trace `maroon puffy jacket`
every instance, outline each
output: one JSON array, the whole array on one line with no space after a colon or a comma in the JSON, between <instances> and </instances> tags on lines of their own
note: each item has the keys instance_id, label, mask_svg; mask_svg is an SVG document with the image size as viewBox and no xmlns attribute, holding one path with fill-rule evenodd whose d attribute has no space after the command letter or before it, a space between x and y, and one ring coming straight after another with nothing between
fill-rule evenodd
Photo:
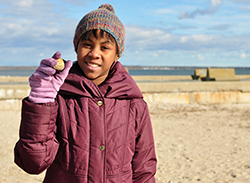
<instances>
[{"instance_id":1,"label":"maroon puffy jacket","mask_svg":"<svg viewBox=\"0 0 250 183\"><path fill-rule=\"evenodd\" d=\"M26 99L23 100L21 125L20 128L20 139L17 143L15 149L15 163L25 171L32 174L38 174L47 169L44 183L85 183L89 182L100 183L106 183L155 182L154 175L156 171L156 157L151 123L147 105L142 98L142 94L136 84L120 63L116 62L112 67L109 75L105 82L98 87L91 81L85 78L77 63L74 64L68 76L58 94L56 102L44 104L35 104L30 102Z\"/></svg>"}]
</instances>

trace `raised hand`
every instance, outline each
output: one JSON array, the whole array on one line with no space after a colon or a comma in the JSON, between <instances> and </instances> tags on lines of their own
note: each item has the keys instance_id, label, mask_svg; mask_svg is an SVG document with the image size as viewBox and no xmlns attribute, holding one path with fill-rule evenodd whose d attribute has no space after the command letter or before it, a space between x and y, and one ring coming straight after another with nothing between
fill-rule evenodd
<instances>
[{"instance_id":1,"label":"raised hand","mask_svg":"<svg viewBox=\"0 0 250 183\"><path fill-rule=\"evenodd\" d=\"M65 69L59 72L58 72L53 68L57 63L56 59L57 59L61 58L61 54L60 52L56 52L53 56L52 58L47 58L42 60L39 67L37 69L30 77L29 80L31 91L28 98L31 102L38 103L42 103L53 102L56 97L57 93L59 90L64 81L67 76L69 71L72 66L72 61L68 60L65 64Z\"/></svg>"}]
</instances>

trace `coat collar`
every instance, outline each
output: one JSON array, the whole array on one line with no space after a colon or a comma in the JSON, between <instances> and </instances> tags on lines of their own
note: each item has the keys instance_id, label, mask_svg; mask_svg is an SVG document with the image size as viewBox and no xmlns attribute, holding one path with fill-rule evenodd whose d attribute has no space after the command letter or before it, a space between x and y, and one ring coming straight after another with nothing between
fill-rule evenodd
<instances>
[{"instance_id":1,"label":"coat collar","mask_svg":"<svg viewBox=\"0 0 250 183\"><path fill-rule=\"evenodd\" d=\"M100 97L113 98L122 99L143 98L142 94L140 90L135 82L126 70L118 60L111 67L110 72L108 76L104 82L100 86L95 85L92 81L85 77L84 73L80 68L77 62L75 62L70 71L66 79L59 92L61 94L68 95L83 96L92 98L93 97Z\"/></svg>"}]
</instances>

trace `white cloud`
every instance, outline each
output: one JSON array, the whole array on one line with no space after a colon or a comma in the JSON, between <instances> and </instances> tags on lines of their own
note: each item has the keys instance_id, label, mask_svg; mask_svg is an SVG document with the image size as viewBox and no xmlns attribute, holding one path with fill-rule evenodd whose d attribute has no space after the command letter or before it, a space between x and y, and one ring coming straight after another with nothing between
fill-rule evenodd
<instances>
[{"instance_id":1,"label":"white cloud","mask_svg":"<svg viewBox=\"0 0 250 183\"><path fill-rule=\"evenodd\" d=\"M63 2L71 4L78 6L81 6L86 5L86 2L93 1L97 1L95 0L62 0Z\"/></svg>"},{"instance_id":2,"label":"white cloud","mask_svg":"<svg viewBox=\"0 0 250 183\"><path fill-rule=\"evenodd\" d=\"M246 5L244 3L241 7L242 10L245 11L250 11L250 5Z\"/></svg>"},{"instance_id":3,"label":"white cloud","mask_svg":"<svg viewBox=\"0 0 250 183\"><path fill-rule=\"evenodd\" d=\"M240 2L242 9L247 10L249 10L249 5L250 1L248 0L210 0L210 5L207 7L203 9L200 9L198 8L193 11L189 12L184 10L180 12L179 19L187 19L194 18L200 15L210 15L216 13L221 6L226 2L231 2L236 4L237 6Z\"/></svg>"},{"instance_id":4,"label":"white cloud","mask_svg":"<svg viewBox=\"0 0 250 183\"><path fill-rule=\"evenodd\" d=\"M171 34L165 30L161 29L130 25L127 25L126 44L126 51L124 55L134 55L136 51L138 56L131 59L139 61L144 60L144 65L145 63L152 64L158 64L173 60L179 60L175 63L181 65L189 64L194 63L191 65L211 65L213 62L215 66L223 65L228 65L230 61L233 65L245 64L245 65L249 64L237 62L237 60L242 52L242 50L248 50L250 46L250 42L248 40L250 39L250 35L217 35L195 34L191 35ZM151 63L149 59L154 59L160 62L155 63ZM247 53L246 55L242 54L242 58L247 58ZM140 57L143 57L139 60L136 58L140 55ZM193 61L189 62L184 62L188 60L188 59ZM125 60L129 58L125 56Z\"/></svg>"},{"instance_id":5,"label":"white cloud","mask_svg":"<svg viewBox=\"0 0 250 183\"><path fill-rule=\"evenodd\" d=\"M13 43L14 40L18 42L14 44L20 44L23 42L26 44L29 40L30 44L33 43L39 43L36 41L42 41L43 43L47 41L50 43L55 42L53 43L61 42L58 38L58 36L62 36L67 39L73 36L74 27L76 23L71 19L67 18L65 14L57 12L62 12L60 7L54 8L55 4L45 1L23 0L19 1L10 0L8 6L2 10L2 14L6 17L0 16L0 25L1 23L0 31L0 35L3 42L6 40L13 40L11 41L5 41L8 42Z\"/></svg>"},{"instance_id":6,"label":"white cloud","mask_svg":"<svg viewBox=\"0 0 250 183\"><path fill-rule=\"evenodd\" d=\"M246 59L247 58L247 54L246 53L242 53L240 57L243 59Z\"/></svg>"},{"instance_id":7,"label":"white cloud","mask_svg":"<svg viewBox=\"0 0 250 183\"><path fill-rule=\"evenodd\" d=\"M150 48L152 49L158 47L159 43L166 43L170 41L171 41L172 38L170 34L167 33L160 29L149 29L145 27L135 26L128 25L127 27L126 25L126 43L129 45L127 46L138 47L145 49Z\"/></svg>"},{"instance_id":8,"label":"white cloud","mask_svg":"<svg viewBox=\"0 0 250 183\"><path fill-rule=\"evenodd\" d=\"M157 53L152 53L153 58L154 57L158 57L160 55Z\"/></svg>"},{"instance_id":9,"label":"white cloud","mask_svg":"<svg viewBox=\"0 0 250 183\"><path fill-rule=\"evenodd\" d=\"M198 57L199 60L204 60L204 57L203 56L199 54Z\"/></svg>"},{"instance_id":10,"label":"white cloud","mask_svg":"<svg viewBox=\"0 0 250 183\"><path fill-rule=\"evenodd\" d=\"M24 0L18 1L14 0L10 0L2 6L0 16L0 48L1 46L0 54L1 56L8 54L5 64L14 63L13 61L19 62L23 65L38 65L33 61L39 62L41 57L46 55L48 56L52 55L56 51L61 51L72 55L74 54L72 41L76 24L76 21L69 18L63 13L57 13L59 12L63 12L60 6L56 6L52 3L47 1ZM7 61L11 59L11 63Z\"/></svg>"},{"instance_id":11,"label":"white cloud","mask_svg":"<svg viewBox=\"0 0 250 183\"><path fill-rule=\"evenodd\" d=\"M223 3L222 2L221 0L211 0L212 7L215 8L218 6L219 6Z\"/></svg>"},{"instance_id":12,"label":"white cloud","mask_svg":"<svg viewBox=\"0 0 250 183\"><path fill-rule=\"evenodd\" d=\"M195 50L212 50L223 51L240 50L244 50L250 48L250 43L248 40L250 39L250 35L233 35L229 36L219 35L213 35L199 34L187 35L171 34L166 31L162 29L143 27L128 25L126 31L126 45L129 46L129 49L136 49L138 48L146 50L190 50L188 51Z\"/></svg>"},{"instance_id":13,"label":"white cloud","mask_svg":"<svg viewBox=\"0 0 250 183\"><path fill-rule=\"evenodd\" d=\"M214 41L215 37L216 36L210 35L191 35L190 37L192 42L193 39L195 42L203 42L208 43Z\"/></svg>"},{"instance_id":14,"label":"white cloud","mask_svg":"<svg viewBox=\"0 0 250 183\"><path fill-rule=\"evenodd\" d=\"M183 44L192 42L201 43L207 43L212 42L215 38L215 36L211 35L187 35L185 36L181 36L179 37L180 43L184 43Z\"/></svg>"},{"instance_id":15,"label":"white cloud","mask_svg":"<svg viewBox=\"0 0 250 183\"><path fill-rule=\"evenodd\" d=\"M220 5L221 7L222 1L220 0L211 0L211 2L210 6L204 9L197 9L191 12L183 11L180 13L179 18L180 19L194 18L199 15L205 15L214 14L218 8Z\"/></svg>"},{"instance_id":16,"label":"white cloud","mask_svg":"<svg viewBox=\"0 0 250 183\"><path fill-rule=\"evenodd\" d=\"M31 8L33 4L33 0L19 0L21 1L17 1L13 3L15 5L19 7Z\"/></svg>"}]
</instances>

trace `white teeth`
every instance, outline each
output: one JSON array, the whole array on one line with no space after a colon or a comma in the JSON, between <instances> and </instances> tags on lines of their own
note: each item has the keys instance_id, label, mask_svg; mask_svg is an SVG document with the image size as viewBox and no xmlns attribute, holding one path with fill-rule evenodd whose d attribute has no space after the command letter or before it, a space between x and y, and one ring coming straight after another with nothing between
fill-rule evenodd
<instances>
[{"instance_id":1,"label":"white teeth","mask_svg":"<svg viewBox=\"0 0 250 183\"><path fill-rule=\"evenodd\" d=\"M88 65L94 67L98 67L98 65L96 64L91 63L87 63Z\"/></svg>"}]
</instances>

